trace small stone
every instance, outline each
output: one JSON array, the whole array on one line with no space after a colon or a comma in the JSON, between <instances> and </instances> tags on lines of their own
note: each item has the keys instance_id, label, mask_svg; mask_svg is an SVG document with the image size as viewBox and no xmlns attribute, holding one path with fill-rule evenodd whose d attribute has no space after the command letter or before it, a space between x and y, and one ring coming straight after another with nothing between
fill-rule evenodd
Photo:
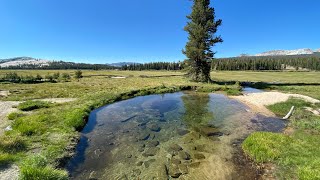
<instances>
[{"instance_id":1,"label":"small stone","mask_svg":"<svg viewBox=\"0 0 320 180\"><path fill-rule=\"evenodd\" d=\"M190 163L188 166L191 168L198 168L200 166L200 162L192 162L194 163Z\"/></svg>"},{"instance_id":2,"label":"small stone","mask_svg":"<svg viewBox=\"0 0 320 180\"><path fill-rule=\"evenodd\" d=\"M159 141L155 140L147 142L147 146L150 147L155 147L159 145Z\"/></svg>"},{"instance_id":3,"label":"small stone","mask_svg":"<svg viewBox=\"0 0 320 180\"><path fill-rule=\"evenodd\" d=\"M205 156L203 154L197 153L195 154L194 155L195 159L200 159L198 160L202 159L205 159Z\"/></svg>"},{"instance_id":4,"label":"small stone","mask_svg":"<svg viewBox=\"0 0 320 180\"><path fill-rule=\"evenodd\" d=\"M141 154L146 157L151 156L155 156L160 149L161 148L156 147L152 147L148 149L144 152L146 153Z\"/></svg>"},{"instance_id":5,"label":"small stone","mask_svg":"<svg viewBox=\"0 0 320 180\"><path fill-rule=\"evenodd\" d=\"M144 163L145 167L148 168L152 163L156 161L155 159L151 159L145 162Z\"/></svg>"},{"instance_id":6,"label":"small stone","mask_svg":"<svg viewBox=\"0 0 320 180\"><path fill-rule=\"evenodd\" d=\"M189 154L186 152L180 151L182 152L178 152L180 153L178 154L181 159L186 160L190 160L191 158L190 154Z\"/></svg>"},{"instance_id":7,"label":"small stone","mask_svg":"<svg viewBox=\"0 0 320 180\"><path fill-rule=\"evenodd\" d=\"M112 142L107 145L114 145L114 143Z\"/></svg>"},{"instance_id":8,"label":"small stone","mask_svg":"<svg viewBox=\"0 0 320 180\"><path fill-rule=\"evenodd\" d=\"M156 124L148 124L147 126L151 131L158 132L161 130L160 126Z\"/></svg>"},{"instance_id":9,"label":"small stone","mask_svg":"<svg viewBox=\"0 0 320 180\"><path fill-rule=\"evenodd\" d=\"M206 150L206 146L204 145L198 145L194 147L194 150L196 150L200 152L205 152Z\"/></svg>"},{"instance_id":10,"label":"small stone","mask_svg":"<svg viewBox=\"0 0 320 180\"><path fill-rule=\"evenodd\" d=\"M180 151L184 149L180 146L176 144L172 144L169 146L170 150L176 151Z\"/></svg>"},{"instance_id":11,"label":"small stone","mask_svg":"<svg viewBox=\"0 0 320 180\"><path fill-rule=\"evenodd\" d=\"M180 136L183 136L189 133L191 131L184 129L178 129L177 131Z\"/></svg>"},{"instance_id":12,"label":"small stone","mask_svg":"<svg viewBox=\"0 0 320 180\"><path fill-rule=\"evenodd\" d=\"M182 163L181 162L179 159L173 158L170 160L171 164L177 165Z\"/></svg>"},{"instance_id":13,"label":"small stone","mask_svg":"<svg viewBox=\"0 0 320 180\"><path fill-rule=\"evenodd\" d=\"M128 153L127 158L131 158L132 156L133 155L129 154Z\"/></svg>"},{"instance_id":14,"label":"small stone","mask_svg":"<svg viewBox=\"0 0 320 180\"><path fill-rule=\"evenodd\" d=\"M139 135L141 136L137 137L139 138L137 139L141 141L142 139L143 141L149 139L150 135L150 133L143 133Z\"/></svg>"},{"instance_id":15,"label":"small stone","mask_svg":"<svg viewBox=\"0 0 320 180\"><path fill-rule=\"evenodd\" d=\"M140 161L136 163L137 166L141 166L143 163L143 161Z\"/></svg>"}]
</instances>

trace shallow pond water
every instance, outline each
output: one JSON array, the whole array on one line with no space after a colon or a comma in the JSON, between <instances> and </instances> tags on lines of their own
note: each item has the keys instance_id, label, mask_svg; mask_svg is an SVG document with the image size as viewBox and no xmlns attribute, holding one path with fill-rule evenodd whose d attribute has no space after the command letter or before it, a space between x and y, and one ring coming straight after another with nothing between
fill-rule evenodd
<instances>
[{"instance_id":1,"label":"shallow pond water","mask_svg":"<svg viewBox=\"0 0 320 180\"><path fill-rule=\"evenodd\" d=\"M244 94L253 93L260 93L265 91L258 89L249 87L245 87L242 89L242 93Z\"/></svg>"},{"instance_id":2,"label":"shallow pond water","mask_svg":"<svg viewBox=\"0 0 320 180\"><path fill-rule=\"evenodd\" d=\"M174 178L183 179L246 179L253 175L244 170L240 170L233 160L236 148L247 135L254 131L279 131L285 127L284 121L274 118L270 118L250 112L247 106L222 94L211 94L191 92L188 91L161 95L154 95L138 97L108 105L95 110L90 115L88 123L84 129L77 149L77 155L66 165L72 179L170 179Z\"/></svg>"}]
</instances>

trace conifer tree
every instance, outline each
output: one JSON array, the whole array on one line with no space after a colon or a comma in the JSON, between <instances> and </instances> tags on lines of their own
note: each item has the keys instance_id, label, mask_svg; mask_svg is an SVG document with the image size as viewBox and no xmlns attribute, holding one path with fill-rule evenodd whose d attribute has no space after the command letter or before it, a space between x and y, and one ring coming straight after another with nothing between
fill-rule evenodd
<instances>
[{"instance_id":1,"label":"conifer tree","mask_svg":"<svg viewBox=\"0 0 320 180\"><path fill-rule=\"evenodd\" d=\"M222 21L221 19L215 20L215 12L214 8L210 7L210 0L193 0L192 12L188 17L189 21L184 29L189 33L189 37L185 49L183 52L187 57L189 68L189 75L192 80L200 82L206 82L210 81L210 63L214 56L215 52L211 48L217 43L224 42L220 36L215 36L218 27L221 25Z\"/></svg>"}]
</instances>

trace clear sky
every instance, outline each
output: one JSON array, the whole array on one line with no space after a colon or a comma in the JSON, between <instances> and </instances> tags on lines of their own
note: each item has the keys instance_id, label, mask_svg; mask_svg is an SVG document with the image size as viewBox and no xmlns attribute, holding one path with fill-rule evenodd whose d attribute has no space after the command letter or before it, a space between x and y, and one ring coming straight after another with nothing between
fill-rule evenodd
<instances>
[{"instance_id":1,"label":"clear sky","mask_svg":"<svg viewBox=\"0 0 320 180\"><path fill-rule=\"evenodd\" d=\"M5 58L21 56L59 60L96 63L104 63L128 61L140 62L157 61L177 61L185 58L181 51L184 47L187 40L187 33L182 30L187 20L185 16L191 12L191 1L187 0L0 0L0 58ZM224 38L224 43L218 45L213 49L217 52L216 57L224 57L237 56L242 53L252 54L275 49L320 48L320 0L213 0L211 4L215 7L217 17L224 21L218 33Z\"/></svg>"}]
</instances>

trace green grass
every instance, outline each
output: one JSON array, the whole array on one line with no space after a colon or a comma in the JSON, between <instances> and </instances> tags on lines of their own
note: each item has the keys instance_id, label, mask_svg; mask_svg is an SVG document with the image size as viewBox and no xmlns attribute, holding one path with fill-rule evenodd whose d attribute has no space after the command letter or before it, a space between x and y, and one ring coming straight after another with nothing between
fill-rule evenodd
<instances>
[{"instance_id":1,"label":"green grass","mask_svg":"<svg viewBox=\"0 0 320 180\"><path fill-rule=\"evenodd\" d=\"M259 82L269 82L288 83L319 83L320 76L320 72L273 72L271 71L265 72L243 71L215 71L211 73L211 77L216 80L225 81L238 81Z\"/></svg>"},{"instance_id":2,"label":"green grass","mask_svg":"<svg viewBox=\"0 0 320 180\"><path fill-rule=\"evenodd\" d=\"M289 122L289 126L294 128L295 130L294 134L287 135L280 133L256 132L252 134L243 142L242 147L245 153L247 154L258 163L272 162L278 165L277 175L279 179L320 179L320 140L319 142L320 134L320 118L305 110L304 107L318 107L319 105L315 105L304 101L300 99L291 98L286 102L280 103L273 105L267 107L278 115L283 116L288 112L292 105L296 107L296 108Z\"/></svg>"},{"instance_id":3,"label":"green grass","mask_svg":"<svg viewBox=\"0 0 320 180\"><path fill-rule=\"evenodd\" d=\"M53 167L49 165L46 158L42 156L32 156L24 161L22 165L20 166L21 170L21 175L20 179L23 180L66 180L68 179L68 175L64 170L60 170Z\"/></svg>"},{"instance_id":4,"label":"green grass","mask_svg":"<svg viewBox=\"0 0 320 180\"><path fill-rule=\"evenodd\" d=\"M8 114L7 118L10 120L14 120L25 115L26 114L24 114L20 112L13 112L9 114Z\"/></svg>"},{"instance_id":5,"label":"green grass","mask_svg":"<svg viewBox=\"0 0 320 180\"><path fill-rule=\"evenodd\" d=\"M288 113L292 106L295 106L295 109L298 111L304 108L304 107L308 107L312 106L312 104L301 99L295 98L290 98L288 101L267 106L267 108L276 114L276 115L284 117L282 116L284 116Z\"/></svg>"},{"instance_id":6,"label":"green grass","mask_svg":"<svg viewBox=\"0 0 320 180\"><path fill-rule=\"evenodd\" d=\"M219 81L227 81L258 82L277 83L281 83L285 85L278 86L274 85L270 86L271 85L265 86L259 86L263 89L265 88L284 92L289 93L296 93L309 96L320 100L320 85L315 85L320 83L320 72L271 72L273 71L268 72L264 72L242 71L216 71L211 73L212 78ZM296 84L300 82L300 85Z\"/></svg>"},{"instance_id":7,"label":"green grass","mask_svg":"<svg viewBox=\"0 0 320 180\"><path fill-rule=\"evenodd\" d=\"M50 107L51 103L42 101L33 101L29 100L25 102L19 104L17 108L22 111L31 111L37 109L43 108L47 108Z\"/></svg>"}]
</instances>

